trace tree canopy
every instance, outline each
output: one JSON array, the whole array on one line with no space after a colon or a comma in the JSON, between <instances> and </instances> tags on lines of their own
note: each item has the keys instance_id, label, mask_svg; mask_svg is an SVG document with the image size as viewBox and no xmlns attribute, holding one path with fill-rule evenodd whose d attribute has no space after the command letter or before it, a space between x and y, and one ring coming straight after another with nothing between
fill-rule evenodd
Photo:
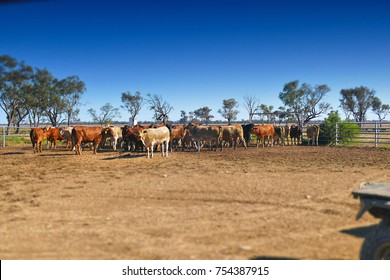
<instances>
[{"instance_id":1,"label":"tree canopy","mask_svg":"<svg viewBox=\"0 0 390 280\"><path fill-rule=\"evenodd\" d=\"M231 98L232 99L227 99L223 100L223 106L221 110L220 108L217 112L221 114L223 118L227 119L229 126L231 123L231 121L233 121L237 119L237 115L239 112L239 111L235 109L238 107L237 101L235 99Z\"/></svg>"},{"instance_id":2,"label":"tree canopy","mask_svg":"<svg viewBox=\"0 0 390 280\"><path fill-rule=\"evenodd\" d=\"M114 108L114 106L109 103L104 104L100 109L100 113L98 114L95 109L91 108L88 111L92 118L93 122L99 123L101 125L105 125L109 124L113 122L115 118L120 117L119 110L119 108Z\"/></svg>"},{"instance_id":3,"label":"tree canopy","mask_svg":"<svg viewBox=\"0 0 390 280\"><path fill-rule=\"evenodd\" d=\"M129 112L132 119L134 121L142 108L144 104L144 99L139 91L138 91L134 94L133 94L129 91L122 93L121 98L123 104L121 107L125 109Z\"/></svg>"},{"instance_id":4,"label":"tree canopy","mask_svg":"<svg viewBox=\"0 0 390 280\"><path fill-rule=\"evenodd\" d=\"M285 84L283 88L283 91L279 93L279 98L283 103L287 110L293 114L301 126L306 123L313 119L318 117L323 114L327 113L331 108L330 103L324 102L323 99L330 90L330 89L326 84L320 85L312 86L304 82L300 87L298 82L300 81L296 80Z\"/></svg>"},{"instance_id":5,"label":"tree canopy","mask_svg":"<svg viewBox=\"0 0 390 280\"><path fill-rule=\"evenodd\" d=\"M162 96L160 95L155 95L147 94L148 99L146 100L149 104L149 109L153 111L154 113L154 118L156 121L163 122L167 122L169 118L169 115L173 108L167 101L163 100Z\"/></svg>"},{"instance_id":6,"label":"tree canopy","mask_svg":"<svg viewBox=\"0 0 390 280\"><path fill-rule=\"evenodd\" d=\"M15 59L7 55L2 55L0 58L0 107L5 112L7 120L7 134L11 125L16 125L18 128L20 124L27 116L31 126L38 126L42 118L46 118L51 122L52 126L58 126L63 120L68 119L68 125L72 118L76 116L79 111L80 99L85 90L85 84L76 76L70 76L63 79L59 79L55 77L46 69L34 69L23 62L19 62Z\"/></svg>"},{"instance_id":7,"label":"tree canopy","mask_svg":"<svg viewBox=\"0 0 390 280\"><path fill-rule=\"evenodd\" d=\"M348 117L351 113L356 122L362 122L366 120L366 114L369 108L371 108L375 97L375 91L368 88L369 87L362 86L358 87L346 89L342 89L340 92L341 96L340 102L340 106L344 111Z\"/></svg>"},{"instance_id":8,"label":"tree canopy","mask_svg":"<svg viewBox=\"0 0 390 280\"><path fill-rule=\"evenodd\" d=\"M208 124L213 117L214 119L214 116L209 113L213 110L206 106L203 107L193 111L194 116L199 119L202 123Z\"/></svg>"}]
</instances>

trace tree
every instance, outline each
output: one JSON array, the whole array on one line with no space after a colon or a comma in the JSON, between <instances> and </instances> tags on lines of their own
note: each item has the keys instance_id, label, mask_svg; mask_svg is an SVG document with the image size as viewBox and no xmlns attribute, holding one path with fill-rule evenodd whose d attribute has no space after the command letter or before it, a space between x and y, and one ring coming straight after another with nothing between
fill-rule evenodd
<instances>
[{"instance_id":1,"label":"tree","mask_svg":"<svg viewBox=\"0 0 390 280\"><path fill-rule=\"evenodd\" d=\"M134 95L129 91L122 93L121 99L124 104L121 107L127 110L130 114L130 116L134 123L134 121L142 108L144 104L144 100L140 92L137 91Z\"/></svg>"},{"instance_id":2,"label":"tree","mask_svg":"<svg viewBox=\"0 0 390 280\"><path fill-rule=\"evenodd\" d=\"M188 123L188 119L189 119L185 111L183 110L181 110L181 119L179 121L180 124L186 124Z\"/></svg>"},{"instance_id":3,"label":"tree","mask_svg":"<svg viewBox=\"0 0 390 280\"><path fill-rule=\"evenodd\" d=\"M321 125L320 142L327 144L334 145L337 143L348 143L359 134L360 130L358 125L354 123L351 123L351 120L342 121L337 111L331 111L328 115L328 117L324 119L324 123ZM337 127L337 135L336 134L336 125Z\"/></svg>"},{"instance_id":4,"label":"tree","mask_svg":"<svg viewBox=\"0 0 390 280\"><path fill-rule=\"evenodd\" d=\"M85 90L85 83L80 80L78 76L70 76L58 82L59 89L59 93L64 103L65 114L67 118L67 124L69 127L71 121L75 120L80 110L79 110L78 106L80 105L80 101L81 97Z\"/></svg>"},{"instance_id":5,"label":"tree","mask_svg":"<svg viewBox=\"0 0 390 280\"><path fill-rule=\"evenodd\" d=\"M68 127L73 117L76 117L79 111L77 107L80 103L81 96L85 90L85 84L76 76L71 76L60 80L48 73L47 76L47 87L43 94L45 94L45 114L48 118L52 126L58 126L67 119Z\"/></svg>"},{"instance_id":6,"label":"tree","mask_svg":"<svg viewBox=\"0 0 390 280\"><path fill-rule=\"evenodd\" d=\"M364 86L357 87L348 89L342 89L340 92L341 96L340 103L340 107L346 112L351 113L356 122L362 122L366 120L366 114L368 109L372 106L375 96L375 91L371 90Z\"/></svg>"},{"instance_id":7,"label":"tree","mask_svg":"<svg viewBox=\"0 0 390 280\"><path fill-rule=\"evenodd\" d=\"M263 122L264 118L262 117L266 116L267 122L267 123L274 122L275 120L275 115L273 111L274 107L273 105L268 106L264 104L261 104L259 107L259 108L261 112L262 113L258 113L262 115L261 119Z\"/></svg>"},{"instance_id":8,"label":"tree","mask_svg":"<svg viewBox=\"0 0 390 280\"><path fill-rule=\"evenodd\" d=\"M5 112L7 121L7 134L8 136L11 124L15 124L16 120L19 124L27 114L25 114L24 103L24 97L27 91L33 71L31 67L22 62L18 63L17 60L7 55L0 56L0 107Z\"/></svg>"},{"instance_id":9,"label":"tree","mask_svg":"<svg viewBox=\"0 0 390 280\"><path fill-rule=\"evenodd\" d=\"M107 124L113 122L114 118L120 117L119 110L119 108L115 108L109 103L104 104L100 109L100 114L98 115L96 111L92 108L89 109L88 112L91 115L93 122L99 123L101 125Z\"/></svg>"},{"instance_id":10,"label":"tree","mask_svg":"<svg viewBox=\"0 0 390 280\"><path fill-rule=\"evenodd\" d=\"M258 112L259 108L259 102L256 98L252 96L252 97L245 96L244 99L244 106L247 111L249 115L249 119L248 119L250 123L253 123L253 119L254 115Z\"/></svg>"},{"instance_id":11,"label":"tree","mask_svg":"<svg viewBox=\"0 0 390 280\"><path fill-rule=\"evenodd\" d=\"M322 101L325 96L330 90L328 86L324 84L313 87L308 84L304 83L299 88L299 81L295 80L284 85L283 91L279 93L279 97L283 103L286 108L294 115L298 122L301 126L307 123L312 119L316 118L321 115L327 113L331 108L330 104Z\"/></svg>"},{"instance_id":12,"label":"tree","mask_svg":"<svg viewBox=\"0 0 390 280\"><path fill-rule=\"evenodd\" d=\"M28 109L28 113L30 126L37 127L39 126L40 122L44 117L45 109L47 105L47 96L49 93L52 85L51 84L52 79L54 79L49 71L36 68L32 77L31 85L28 91L28 94L24 97L26 98L25 102Z\"/></svg>"},{"instance_id":13,"label":"tree","mask_svg":"<svg viewBox=\"0 0 390 280\"><path fill-rule=\"evenodd\" d=\"M390 106L387 104L382 104L382 102L379 98L375 97L374 98L372 102L372 111L378 116L379 122L380 122L385 119L388 114L390 110Z\"/></svg>"},{"instance_id":14,"label":"tree","mask_svg":"<svg viewBox=\"0 0 390 280\"><path fill-rule=\"evenodd\" d=\"M206 106L201 108L194 110L194 112L193 113L196 118L199 118L202 123L208 124L213 117L214 119L214 116L209 113L213 110Z\"/></svg>"},{"instance_id":15,"label":"tree","mask_svg":"<svg viewBox=\"0 0 390 280\"><path fill-rule=\"evenodd\" d=\"M237 101L235 99L231 98L232 99L227 99L223 100L223 105L222 109L219 109L218 112L219 113L223 116L222 117L228 120L228 124L230 125L232 120L236 120L237 116L237 115L239 112L239 111L234 109L238 107Z\"/></svg>"},{"instance_id":16,"label":"tree","mask_svg":"<svg viewBox=\"0 0 390 280\"><path fill-rule=\"evenodd\" d=\"M170 104L165 101L164 101L160 95L151 95L150 93L146 95L148 97L147 101L149 104L149 109L153 111L154 111L154 116L155 120L161 122L161 121L165 123L169 118L169 114L173 109L173 107L169 105Z\"/></svg>"}]
</instances>

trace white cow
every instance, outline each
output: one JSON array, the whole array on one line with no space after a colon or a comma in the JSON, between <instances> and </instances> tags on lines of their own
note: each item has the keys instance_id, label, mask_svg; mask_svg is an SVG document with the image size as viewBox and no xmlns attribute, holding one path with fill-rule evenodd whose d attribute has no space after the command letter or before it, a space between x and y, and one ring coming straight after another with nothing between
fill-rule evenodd
<instances>
[{"instance_id":1,"label":"white cow","mask_svg":"<svg viewBox=\"0 0 390 280\"><path fill-rule=\"evenodd\" d=\"M141 140L143 144L147 149L147 156L149 159L150 155L150 150L151 152L151 158L153 158L153 153L154 145L162 144L161 145L162 156L164 156L164 147L165 149L165 156L168 156L168 151L170 139L170 132L168 128L164 126L165 127L152 128L144 129L138 132Z\"/></svg>"},{"instance_id":2,"label":"white cow","mask_svg":"<svg viewBox=\"0 0 390 280\"><path fill-rule=\"evenodd\" d=\"M110 138L110 142L113 148L113 150L116 150L117 144L119 142L117 141L122 139L122 128L118 126L111 126L104 128L102 132L103 140L102 138L102 143L105 143L106 138L108 137Z\"/></svg>"},{"instance_id":3,"label":"white cow","mask_svg":"<svg viewBox=\"0 0 390 280\"><path fill-rule=\"evenodd\" d=\"M72 132L73 126L68 126L70 127L61 128L60 133L65 139L66 141L66 150L74 148L74 145L72 143Z\"/></svg>"}]
</instances>

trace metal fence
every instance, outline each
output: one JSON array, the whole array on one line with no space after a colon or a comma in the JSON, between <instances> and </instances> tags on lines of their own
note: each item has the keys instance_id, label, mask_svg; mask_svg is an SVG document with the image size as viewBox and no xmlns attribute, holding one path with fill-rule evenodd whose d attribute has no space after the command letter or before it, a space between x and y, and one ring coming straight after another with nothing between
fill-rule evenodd
<instances>
[{"instance_id":1,"label":"metal fence","mask_svg":"<svg viewBox=\"0 0 390 280\"><path fill-rule=\"evenodd\" d=\"M366 146L377 147L390 146L390 122L352 122L350 123L335 123L332 129L335 130L325 133L323 130L320 134L319 144L347 145L354 146ZM1 135L0 140L0 147L4 147L8 146L30 144L29 134L31 127L27 125L18 128L16 127L10 127L8 136L6 133L8 127L4 126L0 126L0 131ZM303 127L303 145L307 144L306 130L307 126ZM320 122L316 122L316 124L323 124Z\"/></svg>"},{"instance_id":2,"label":"metal fence","mask_svg":"<svg viewBox=\"0 0 390 280\"><path fill-rule=\"evenodd\" d=\"M336 123L335 128L334 141L336 145L347 143L350 145L369 146L379 147L380 146L390 146L390 123L386 122L354 122L352 123Z\"/></svg>"}]
</instances>

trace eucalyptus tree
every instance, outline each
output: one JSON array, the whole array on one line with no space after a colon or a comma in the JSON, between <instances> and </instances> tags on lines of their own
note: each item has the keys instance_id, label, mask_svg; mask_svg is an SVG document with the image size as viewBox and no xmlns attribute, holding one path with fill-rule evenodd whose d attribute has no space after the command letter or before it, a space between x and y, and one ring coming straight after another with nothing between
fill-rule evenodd
<instances>
[{"instance_id":1,"label":"eucalyptus tree","mask_svg":"<svg viewBox=\"0 0 390 280\"><path fill-rule=\"evenodd\" d=\"M253 96L245 96L244 99L244 106L247 111L249 115L249 119L248 119L250 123L253 123L253 118L259 110L259 101Z\"/></svg>"},{"instance_id":2,"label":"eucalyptus tree","mask_svg":"<svg viewBox=\"0 0 390 280\"><path fill-rule=\"evenodd\" d=\"M285 84L283 88L283 91L279 93L279 97L288 111L290 111L295 117L297 121L301 126L309 121L318 117L323 114L326 114L331 108L331 104L323 101L323 100L326 95L330 90L328 86L324 84L320 85L312 86L304 82L300 87L298 82L300 81L296 80Z\"/></svg>"},{"instance_id":3,"label":"eucalyptus tree","mask_svg":"<svg viewBox=\"0 0 390 280\"><path fill-rule=\"evenodd\" d=\"M232 99L227 99L223 100L223 106L221 110L220 108L217 112L221 114L223 118L227 119L229 126L231 123L231 121L233 121L237 119L237 116L239 112L239 111L235 109L238 107L237 101L235 99L231 98Z\"/></svg>"},{"instance_id":4,"label":"eucalyptus tree","mask_svg":"<svg viewBox=\"0 0 390 280\"><path fill-rule=\"evenodd\" d=\"M28 109L28 117L30 126L37 127L45 116L45 112L47 100L47 93L51 90L52 82L54 78L48 70L44 69L40 69L36 68L33 75L31 80L31 84L29 88L28 93L25 97L25 103Z\"/></svg>"},{"instance_id":5,"label":"eucalyptus tree","mask_svg":"<svg viewBox=\"0 0 390 280\"><path fill-rule=\"evenodd\" d=\"M205 106L193 111L194 116L199 119L202 123L208 124L213 117L214 119L214 116L209 113L213 110L206 106Z\"/></svg>"},{"instance_id":6,"label":"eucalyptus tree","mask_svg":"<svg viewBox=\"0 0 390 280\"><path fill-rule=\"evenodd\" d=\"M81 104L81 98L86 89L85 83L77 76L70 76L66 78L59 81L58 85L59 89L59 93L64 104L64 113L66 116L67 121L67 125L70 126L70 122L76 119L80 111L79 107Z\"/></svg>"},{"instance_id":7,"label":"eucalyptus tree","mask_svg":"<svg viewBox=\"0 0 390 280\"><path fill-rule=\"evenodd\" d=\"M340 106L346 113L351 113L353 117L356 122L362 122L366 120L366 115L368 110L372 107L375 96L375 91L364 86L352 88L346 89L342 89L340 92L341 96L340 100Z\"/></svg>"},{"instance_id":8,"label":"eucalyptus tree","mask_svg":"<svg viewBox=\"0 0 390 280\"><path fill-rule=\"evenodd\" d=\"M16 121L20 123L25 116L24 100L28 90L31 77L33 73L32 67L28 66L24 62L20 62L8 55L2 55L0 58L0 107L5 113L7 121L7 129L6 133L9 134L10 126L16 122Z\"/></svg>"},{"instance_id":9,"label":"eucalyptus tree","mask_svg":"<svg viewBox=\"0 0 390 280\"><path fill-rule=\"evenodd\" d=\"M390 110L390 105L388 104L383 104L381 100L377 97L374 97L374 98L372 102L372 111L378 116L379 122L380 122L385 119L388 114Z\"/></svg>"},{"instance_id":10,"label":"eucalyptus tree","mask_svg":"<svg viewBox=\"0 0 390 280\"><path fill-rule=\"evenodd\" d=\"M92 118L93 122L98 123L102 125L108 124L113 122L115 118L120 117L119 108L115 108L114 106L109 103L107 103L101 107L100 108L100 113L97 113L95 109L91 108L88 111Z\"/></svg>"},{"instance_id":11,"label":"eucalyptus tree","mask_svg":"<svg viewBox=\"0 0 390 280\"><path fill-rule=\"evenodd\" d=\"M154 113L154 119L161 122L161 121L165 123L169 119L169 115L173 108L167 101L163 100L162 96L160 95L151 95L150 93L146 95L148 97L147 101L149 105L149 109L153 111Z\"/></svg>"},{"instance_id":12,"label":"eucalyptus tree","mask_svg":"<svg viewBox=\"0 0 390 280\"><path fill-rule=\"evenodd\" d=\"M134 95L129 91L126 92L123 92L121 96L121 100L123 104L121 107L127 110L130 114L130 116L133 121L134 122L136 118L142 108L144 104L144 99L141 95L141 93L137 91Z\"/></svg>"}]
</instances>

